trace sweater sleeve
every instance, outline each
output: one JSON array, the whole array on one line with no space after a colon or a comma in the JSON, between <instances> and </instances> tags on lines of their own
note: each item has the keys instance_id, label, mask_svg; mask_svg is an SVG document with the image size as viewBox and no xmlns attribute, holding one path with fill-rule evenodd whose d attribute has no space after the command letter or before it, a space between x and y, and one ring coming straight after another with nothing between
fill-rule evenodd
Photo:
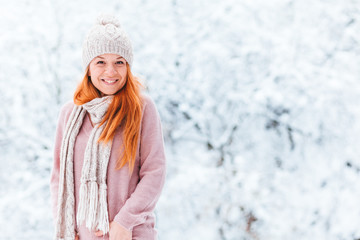
<instances>
[{"instance_id":1,"label":"sweater sleeve","mask_svg":"<svg viewBox=\"0 0 360 240\"><path fill-rule=\"evenodd\" d=\"M56 220L57 214L58 191L59 182L60 160L60 152L63 133L65 127L66 121L68 118L72 109L72 103L67 103L69 104L64 105L61 110L59 115L58 122L56 130L54 148L53 165L50 178L50 188L52 204L52 209L54 221Z\"/></svg>"},{"instance_id":2,"label":"sweater sleeve","mask_svg":"<svg viewBox=\"0 0 360 240\"><path fill-rule=\"evenodd\" d=\"M136 226L144 223L149 215L151 215L160 196L165 180L166 169L164 147L160 117L152 100L147 99L146 104L144 107L141 128L139 157L140 155L140 167L139 174L140 180L135 190L115 217L114 220L129 230L131 230Z\"/></svg>"}]
</instances>

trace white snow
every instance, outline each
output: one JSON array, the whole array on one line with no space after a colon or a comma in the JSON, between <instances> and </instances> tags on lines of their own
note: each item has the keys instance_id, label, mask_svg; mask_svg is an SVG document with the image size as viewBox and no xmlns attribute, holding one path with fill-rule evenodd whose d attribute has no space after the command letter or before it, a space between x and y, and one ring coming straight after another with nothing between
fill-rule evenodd
<instances>
[{"instance_id":1,"label":"white snow","mask_svg":"<svg viewBox=\"0 0 360 240\"><path fill-rule=\"evenodd\" d=\"M1 1L0 16L0 102L0 240L51 239L53 230L49 188L49 179L52 163L52 148L58 113L61 105L70 100L76 85L82 79L81 47L84 36L100 12L116 13L132 40L134 51L134 71L142 80L156 103L162 119L168 162L167 180L156 210L159 239L217 240L262 239L360 239L360 148L356 147L360 140L360 6L357 0L276 0L172 1L158 0L110 1L104 2L92 0L67 1L45 0L38 1L20 0L15 1Z\"/></svg>"}]
</instances>

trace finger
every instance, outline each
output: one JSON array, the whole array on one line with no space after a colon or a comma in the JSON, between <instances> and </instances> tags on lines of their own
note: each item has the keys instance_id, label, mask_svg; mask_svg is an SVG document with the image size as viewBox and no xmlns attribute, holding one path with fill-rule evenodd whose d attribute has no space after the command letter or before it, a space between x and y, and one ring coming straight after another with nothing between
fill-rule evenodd
<instances>
[{"instance_id":1,"label":"finger","mask_svg":"<svg viewBox=\"0 0 360 240\"><path fill-rule=\"evenodd\" d=\"M100 229L99 231L95 231L94 234L98 237L104 236L103 235L103 233Z\"/></svg>"}]
</instances>

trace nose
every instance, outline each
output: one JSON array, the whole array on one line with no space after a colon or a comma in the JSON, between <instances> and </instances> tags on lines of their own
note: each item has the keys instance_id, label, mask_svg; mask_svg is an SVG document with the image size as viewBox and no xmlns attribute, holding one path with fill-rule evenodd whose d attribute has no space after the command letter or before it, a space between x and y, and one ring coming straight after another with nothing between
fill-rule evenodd
<instances>
[{"instance_id":1,"label":"nose","mask_svg":"<svg viewBox=\"0 0 360 240\"><path fill-rule=\"evenodd\" d=\"M112 64L107 64L106 69L105 68L106 73L112 75L116 73L116 70L114 65Z\"/></svg>"}]
</instances>

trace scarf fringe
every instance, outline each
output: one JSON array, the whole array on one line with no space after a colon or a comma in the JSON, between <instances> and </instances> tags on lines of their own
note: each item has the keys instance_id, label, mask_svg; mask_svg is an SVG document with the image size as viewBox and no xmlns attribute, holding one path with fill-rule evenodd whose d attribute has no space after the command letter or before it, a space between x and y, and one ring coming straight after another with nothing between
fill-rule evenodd
<instances>
[{"instance_id":1,"label":"scarf fringe","mask_svg":"<svg viewBox=\"0 0 360 240\"><path fill-rule=\"evenodd\" d=\"M79 202L77 214L77 225L79 226L85 221L86 217L88 214L88 207L87 209L88 203L88 198L87 194L88 192L88 188L87 183L81 183L80 187L80 191L79 196L81 196Z\"/></svg>"},{"instance_id":2,"label":"scarf fringe","mask_svg":"<svg viewBox=\"0 0 360 240\"><path fill-rule=\"evenodd\" d=\"M105 184L100 184L99 195L99 218L98 216L99 221L98 228L99 230L103 231L104 235L108 233L109 231L109 221L107 207L107 203L106 205L107 199L107 185Z\"/></svg>"},{"instance_id":3,"label":"scarf fringe","mask_svg":"<svg viewBox=\"0 0 360 240\"><path fill-rule=\"evenodd\" d=\"M85 222L87 228L94 230L101 230L105 236L109 231L109 222L107 206L107 184L101 183L99 189L97 182L89 182L85 183L82 183L80 187L80 195L81 196L79 204L79 208L77 214L77 221L78 227ZM94 198L90 196L99 196L99 198ZM87 194L89 189L90 194Z\"/></svg>"},{"instance_id":4,"label":"scarf fringe","mask_svg":"<svg viewBox=\"0 0 360 240\"><path fill-rule=\"evenodd\" d=\"M97 182L91 181L90 183L89 181L90 187L90 193L88 201L89 205L88 206L89 210L88 211L88 216L86 219L86 227L89 229L96 230L98 230L94 228L96 227L96 222L98 202L98 186Z\"/></svg>"}]
</instances>

